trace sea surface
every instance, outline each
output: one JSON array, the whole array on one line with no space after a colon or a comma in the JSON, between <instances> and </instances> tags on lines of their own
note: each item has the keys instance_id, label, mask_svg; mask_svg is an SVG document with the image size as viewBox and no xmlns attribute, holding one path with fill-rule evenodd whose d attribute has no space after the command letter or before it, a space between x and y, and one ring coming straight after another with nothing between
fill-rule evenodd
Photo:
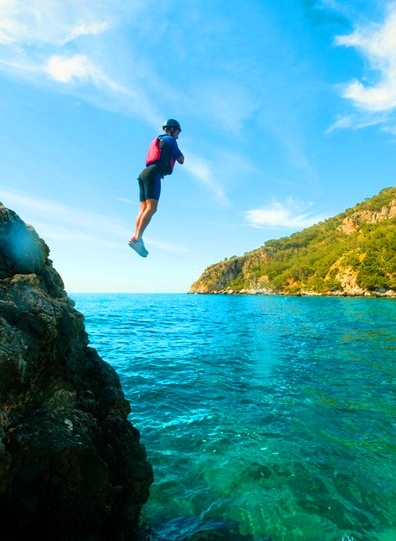
<instances>
[{"instance_id":1,"label":"sea surface","mask_svg":"<svg viewBox=\"0 0 396 541\"><path fill-rule=\"evenodd\" d=\"M155 475L150 498L142 513L142 523L148 539L159 541L221 540L242 541L396 541L396 299L166 294L69 294L83 314L91 345L119 374L124 392L132 407L131 421L139 430Z\"/></svg>"}]
</instances>

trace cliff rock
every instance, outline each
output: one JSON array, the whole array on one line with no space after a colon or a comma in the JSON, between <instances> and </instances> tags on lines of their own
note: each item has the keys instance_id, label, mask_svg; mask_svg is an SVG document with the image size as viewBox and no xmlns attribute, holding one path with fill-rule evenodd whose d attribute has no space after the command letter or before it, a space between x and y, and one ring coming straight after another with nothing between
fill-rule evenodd
<instances>
[{"instance_id":1,"label":"cliff rock","mask_svg":"<svg viewBox=\"0 0 396 541\"><path fill-rule=\"evenodd\" d=\"M15 541L34 537L47 541L131 541L139 538L138 523L141 508L148 498L153 476L139 432L129 421L130 405L124 396L117 373L89 345L83 317L65 291L63 282L49 258L49 248L30 225L26 225L14 212L0 204L0 513L3 541Z\"/></svg>"}]
</instances>

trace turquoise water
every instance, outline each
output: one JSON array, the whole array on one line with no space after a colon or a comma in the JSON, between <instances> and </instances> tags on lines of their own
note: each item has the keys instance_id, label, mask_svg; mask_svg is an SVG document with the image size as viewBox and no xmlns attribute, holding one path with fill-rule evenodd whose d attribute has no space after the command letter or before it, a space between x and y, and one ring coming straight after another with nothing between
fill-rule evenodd
<instances>
[{"instance_id":1,"label":"turquoise water","mask_svg":"<svg viewBox=\"0 0 396 541\"><path fill-rule=\"evenodd\" d=\"M396 393L396 301L388 299L190 295L184 294L108 295L70 294L83 314L91 346L119 372L124 392L132 405L131 421L139 430L155 475L150 498L143 511L142 520L149 530L151 540L186 541L193 538L262 541L337 541L350 535L357 541L396 541Z\"/></svg>"}]
</instances>

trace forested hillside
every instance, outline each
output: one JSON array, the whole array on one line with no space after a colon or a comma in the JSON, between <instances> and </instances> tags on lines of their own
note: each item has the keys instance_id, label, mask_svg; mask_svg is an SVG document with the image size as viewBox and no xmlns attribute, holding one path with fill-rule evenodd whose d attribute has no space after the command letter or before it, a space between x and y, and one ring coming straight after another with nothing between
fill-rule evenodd
<instances>
[{"instance_id":1,"label":"forested hillside","mask_svg":"<svg viewBox=\"0 0 396 541\"><path fill-rule=\"evenodd\" d=\"M396 187L390 187L383 190L377 195L334 217L286 237L265 242L263 246L240 257L233 257L208 267L201 276L191 287L189 293L242 293L287 294L354 295L373 295L396 296Z\"/></svg>"}]
</instances>

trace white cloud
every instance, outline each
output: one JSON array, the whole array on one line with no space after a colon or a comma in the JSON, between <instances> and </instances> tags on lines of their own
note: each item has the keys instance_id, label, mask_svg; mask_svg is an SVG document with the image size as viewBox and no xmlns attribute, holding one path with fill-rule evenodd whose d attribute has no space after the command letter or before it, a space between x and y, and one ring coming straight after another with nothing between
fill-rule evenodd
<instances>
[{"instance_id":1,"label":"white cloud","mask_svg":"<svg viewBox=\"0 0 396 541\"><path fill-rule=\"evenodd\" d=\"M33 76L37 82L43 74L49 75L55 81L63 83L85 82L102 83L106 80L97 61L91 59L85 54L75 52L75 46L72 42L86 36L97 36L112 27L109 20L95 20L101 15L80 8L74 0L70 0L70 6L58 1L32 0L27 4L19 0L0 0L0 54L0 67L13 72L17 75L28 79Z\"/></svg>"},{"instance_id":2,"label":"white cloud","mask_svg":"<svg viewBox=\"0 0 396 541\"><path fill-rule=\"evenodd\" d=\"M85 22L79 23L71 27L69 31L69 35L65 37L65 42L72 41L82 36L94 35L98 35L107 30L113 25L108 21L104 21L102 22L97 22L89 23Z\"/></svg>"},{"instance_id":3,"label":"white cloud","mask_svg":"<svg viewBox=\"0 0 396 541\"><path fill-rule=\"evenodd\" d=\"M0 44L13 44L19 47L28 47L45 44L62 45L82 36L95 35L102 33L112 26L111 18L106 10L101 6L101 2L96 3L95 10L90 11L84 8L82 4L75 0L70 0L66 3L54 0L31 0L27 2L23 0L0 0Z\"/></svg>"},{"instance_id":4,"label":"white cloud","mask_svg":"<svg viewBox=\"0 0 396 541\"><path fill-rule=\"evenodd\" d=\"M353 103L359 113L375 115L393 113L396 109L396 3L391 3L388 8L384 22L380 24L371 23L357 28L351 35L337 36L335 40L336 45L356 48L362 55L370 72L374 75L371 83L366 80L353 80L341 87L342 96ZM354 117L349 117L339 122L337 127L344 127L351 126L350 121L354 120L351 127L356 127L356 121L362 126L371 123L366 120L362 123L359 117ZM390 121L389 117L383 117L380 122Z\"/></svg>"},{"instance_id":5,"label":"white cloud","mask_svg":"<svg viewBox=\"0 0 396 541\"><path fill-rule=\"evenodd\" d=\"M0 191L3 205L17 213L21 219L32 226L44 241L55 241L60 243L78 246L91 245L99 245L105 248L118 249L125 248L127 240L131 235L131 226L117 221L113 216L89 211L85 209L72 207L51 199L40 198L20 193L5 186L0 186ZM160 239L152 238L148 236L147 241L152 245L164 251L179 254L191 253L190 249L178 243L165 242Z\"/></svg>"},{"instance_id":6,"label":"white cloud","mask_svg":"<svg viewBox=\"0 0 396 541\"><path fill-rule=\"evenodd\" d=\"M106 76L99 67L94 64L87 56L80 54L76 54L71 56L67 56L55 55L50 57L43 68L43 71L49 75L53 79L64 84L68 84L78 82L92 83L98 87L104 87L111 91L119 97L126 97L130 99L138 98L137 93L124 87Z\"/></svg>"},{"instance_id":7,"label":"white cloud","mask_svg":"<svg viewBox=\"0 0 396 541\"><path fill-rule=\"evenodd\" d=\"M374 116L368 113L355 114L346 116L339 116L337 119L326 131L327 134L337 129L358 129L385 124L389 118L384 114L378 114ZM385 131L391 131L391 128L385 127L383 129Z\"/></svg>"},{"instance_id":8,"label":"white cloud","mask_svg":"<svg viewBox=\"0 0 396 541\"><path fill-rule=\"evenodd\" d=\"M122 225L116 223L112 217L68 206L51 199L39 198L21 193L3 186L1 190L2 203L8 208L12 208L25 221L30 220L31 224L34 228L36 223L46 224L45 229L45 234L52 235L52 228L54 227L59 231L64 228L72 226L82 234L90 232L97 238L104 235L125 236L131 233L127 228Z\"/></svg>"},{"instance_id":9,"label":"white cloud","mask_svg":"<svg viewBox=\"0 0 396 541\"><path fill-rule=\"evenodd\" d=\"M221 207L228 207L230 203L223 188L216 180L213 173L213 166L207 160L200 158L192 153L188 153L188 158L183 166L199 183L203 185L211 192L214 199Z\"/></svg>"},{"instance_id":10,"label":"white cloud","mask_svg":"<svg viewBox=\"0 0 396 541\"><path fill-rule=\"evenodd\" d=\"M252 227L262 229L282 228L293 229L302 229L324 220L328 217L321 215L315 215L307 210L312 207L313 203L307 203L295 200L290 196L284 203L275 201L264 207L246 211L242 214L246 222Z\"/></svg>"},{"instance_id":11,"label":"white cloud","mask_svg":"<svg viewBox=\"0 0 396 541\"><path fill-rule=\"evenodd\" d=\"M131 24L139 24L139 17L134 17L141 9L150 10L150 2L138 0L128 1L128 7L121 8L122 2L115 0L97 0L94 6L77 0L30 0L28 6L21 0L0 0L0 67L37 84L52 85L62 85L62 90L92 103L97 107L140 118L147 124L157 129L163 119L155 103L161 103L160 108L165 107L167 98L180 106L186 98L179 93L178 86L163 80L153 67L151 62L124 33L126 20L134 20ZM224 129L236 133L256 107L243 85L227 83L217 78L208 86L196 88L196 97L203 114L214 118L216 123ZM213 164L189 152L184 169L209 192L219 206L226 207L230 204L224 189L214 172ZM143 21L140 16L140 28Z\"/></svg>"},{"instance_id":12,"label":"white cloud","mask_svg":"<svg viewBox=\"0 0 396 541\"><path fill-rule=\"evenodd\" d=\"M0 70L38 85L63 85L63 90L100 108L143 119L148 125L157 126L163 119L147 89L164 89L166 82L157 79L153 84L152 70L143 55L135 49L134 43L127 39L128 24L137 25L140 19L145 20L144 12L150 10L150 1L135 0L125 3L118 0L97 0L92 4L75 0L28 0L0 0Z\"/></svg>"},{"instance_id":13,"label":"white cloud","mask_svg":"<svg viewBox=\"0 0 396 541\"><path fill-rule=\"evenodd\" d=\"M101 82L103 79L99 69L93 65L87 57L83 55L75 55L68 57L56 55L50 57L45 66L45 71L54 79L60 82L69 83L77 79L83 81L91 80L97 83Z\"/></svg>"},{"instance_id":14,"label":"white cloud","mask_svg":"<svg viewBox=\"0 0 396 541\"><path fill-rule=\"evenodd\" d=\"M354 115L348 115L346 116L338 116L336 121L324 132L328 134L337 129L343 129L352 128L355 126L356 122Z\"/></svg>"}]
</instances>

